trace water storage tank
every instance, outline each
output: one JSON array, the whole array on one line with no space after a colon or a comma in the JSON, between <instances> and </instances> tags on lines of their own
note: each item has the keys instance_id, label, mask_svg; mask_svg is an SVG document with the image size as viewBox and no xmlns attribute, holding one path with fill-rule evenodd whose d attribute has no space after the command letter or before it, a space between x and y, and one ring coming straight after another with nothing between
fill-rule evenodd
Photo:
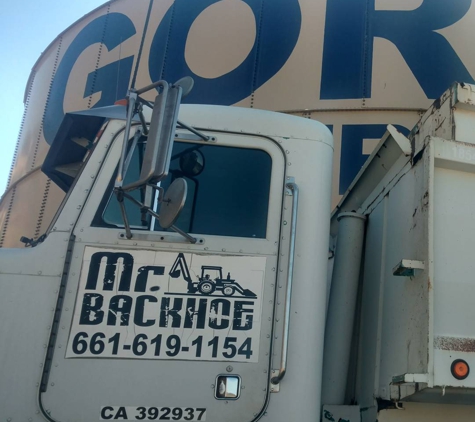
<instances>
[{"instance_id":1,"label":"water storage tank","mask_svg":"<svg viewBox=\"0 0 475 422\"><path fill-rule=\"evenodd\" d=\"M454 81L475 82L475 59L472 42L475 37L475 6L470 0L196 0L114 0L85 16L57 37L39 58L32 71L25 93L25 111L8 188L0 204L0 247L19 246L20 235L36 238L45 232L64 195L39 169L65 112L108 105L124 97L129 86L140 87L160 79L173 81L187 75L194 77L196 87L185 102L239 106L275 110L319 120L328 125L335 136L335 154L333 188L333 205L338 201L384 131L387 124L392 123L404 132L412 128L420 113Z\"/></svg>"}]
</instances>

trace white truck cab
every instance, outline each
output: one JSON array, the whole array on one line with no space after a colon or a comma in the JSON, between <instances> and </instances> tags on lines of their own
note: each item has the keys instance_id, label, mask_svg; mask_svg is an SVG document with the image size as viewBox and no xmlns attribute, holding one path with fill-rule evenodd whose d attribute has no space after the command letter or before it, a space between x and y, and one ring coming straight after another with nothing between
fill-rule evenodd
<instances>
[{"instance_id":1,"label":"white truck cab","mask_svg":"<svg viewBox=\"0 0 475 422\"><path fill-rule=\"evenodd\" d=\"M42 168L67 194L42 242L31 242L28 249L0 249L0 311L0 414L9 420L86 422L103 420L254 421L266 414L276 420L318 420L320 412L320 390L325 318L332 151L332 135L326 127L318 122L276 113L236 108L188 105L180 107L177 130L173 120L166 145L159 139L160 149L170 147L161 163L147 152L158 113L166 123L168 110L140 111L138 121L104 117L110 112L67 114ZM160 179L152 172L162 163L165 167ZM153 175L140 185L146 167Z\"/></svg>"},{"instance_id":2,"label":"white truck cab","mask_svg":"<svg viewBox=\"0 0 475 422\"><path fill-rule=\"evenodd\" d=\"M0 415L8 421L86 422L104 420L244 421L417 422L465 421L474 419L474 316L473 211L475 86L455 83L424 115L407 138L391 126L330 216L332 136L326 127L316 121L270 112L230 107L180 105L180 98L192 85L183 80L173 85L160 81L161 92L153 105L139 97L144 90L130 90L127 104L67 114L43 164L43 172L67 194L47 232L35 240L23 238L26 249L0 249Z\"/></svg>"}]
</instances>

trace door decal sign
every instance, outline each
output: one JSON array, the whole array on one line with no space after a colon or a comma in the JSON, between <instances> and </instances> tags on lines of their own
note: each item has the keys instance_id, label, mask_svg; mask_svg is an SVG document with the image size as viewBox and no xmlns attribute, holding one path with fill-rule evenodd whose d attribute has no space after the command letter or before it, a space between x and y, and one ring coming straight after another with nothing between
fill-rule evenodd
<instances>
[{"instance_id":1,"label":"door decal sign","mask_svg":"<svg viewBox=\"0 0 475 422\"><path fill-rule=\"evenodd\" d=\"M258 362L262 306L262 298L266 261L264 257L204 255L189 253L158 252L145 250L130 251L110 250L86 247L84 256L72 325L66 354L66 358L123 358Z\"/></svg>"}]
</instances>

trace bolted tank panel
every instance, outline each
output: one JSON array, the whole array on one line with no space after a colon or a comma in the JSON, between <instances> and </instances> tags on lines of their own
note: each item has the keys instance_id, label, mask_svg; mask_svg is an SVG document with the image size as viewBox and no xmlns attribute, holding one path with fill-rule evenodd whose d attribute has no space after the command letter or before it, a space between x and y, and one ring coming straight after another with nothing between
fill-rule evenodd
<instances>
[{"instance_id":1,"label":"bolted tank panel","mask_svg":"<svg viewBox=\"0 0 475 422\"><path fill-rule=\"evenodd\" d=\"M18 238L22 235L35 237L45 232L63 195L38 171L65 112L109 105L124 97L129 86L140 87L162 78L172 82L186 75L195 78L195 88L185 102L249 107L281 111L322 121L332 130L335 140L332 204L336 204L390 123L407 133L420 117L420 113L456 79L474 83L475 65L470 41L475 35L475 5L469 0L446 2L415 0L355 0L351 2L343 0L195 0L191 3L186 0L115 0L107 3L84 17L57 37L41 56L32 71L25 95L25 113L8 191L0 204L1 237L0 246L19 246ZM17 196L21 184L32 195ZM18 226L12 226L11 213L16 214ZM51 212L42 211L42 200Z\"/></svg>"}]
</instances>

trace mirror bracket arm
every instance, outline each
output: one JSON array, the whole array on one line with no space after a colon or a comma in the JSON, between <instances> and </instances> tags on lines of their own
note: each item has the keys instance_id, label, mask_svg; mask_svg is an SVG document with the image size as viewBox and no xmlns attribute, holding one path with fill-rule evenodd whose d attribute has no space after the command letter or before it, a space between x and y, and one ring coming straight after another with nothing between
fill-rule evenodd
<instances>
[{"instance_id":1,"label":"mirror bracket arm","mask_svg":"<svg viewBox=\"0 0 475 422\"><path fill-rule=\"evenodd\" d=\"M177 120L177 124L182 128L185 129L194 134L200 138L205 141L211 142L215 142L217 141L216 137L206 135L192 127L186 124L179 120Z\"/></svg>"},{"instance_id":2,"label":"mirror bracket arm","mask_svg":"<svg viewBox=\"0 0 475 422\"><path fill-rule=\"evenodd\" d=\"M126 233L126 235L127 239L131 239L133 237L127 215L124 203L124 198L127 194L120 188L116 188L115 191L120 208L120 211L124 222L124 226Z\"/></svg>"},{"instance_id":3,"label":"mirror bracket arm","mask_svg":"<svg viewBox=\"0 0 475 422\"><path fill-rule=\"evenodd\" d=\"M158 197L157 202L162 204L165 193L165 189L160 186L154 185L156 184L150 184L146 184L155 191L158 191Z\"/></svg>"},{"instance_id":4,"label":"mirror bracket arm","mask_svg":"<svg viewBox=\"0 0 475 422\"><path fill-rule=\"evenodd\" d=\"M190 243L195 244L197 243L197 239L194 237L183 231L174 225L173 225L169 227L179 234L187 239Z\"/></svg>"},{"instance_id":5,"label":"mirror bracket arm","mask_svg":"<svg viewBox=\"0 0 475 422\"><path fill-rule=\"evenodd\" d=\"M163 228L171 228L193 244L197 242L195 238L173 225L184 205L186 199L187 187L185 178L176 180L165 193L163 189L151 183L157 183L166 177L169 170L173 144L176 137L176 129L177 125L187 130L204 141L216 142L216 138L202 133L190 126L178 121L179 106L183 97L189 94L194 84L193 79L189 77L185 77L171 85L165 81L158 81L140 89L129 89L127 96L126 121L118 169L114 187L114 191L118 200L127 238L131 240L132 234L124 202L125 197L140 208L142 225L147 226L146 214L150 214L159 220ZM125 178L133 153L142 134L149 138L144 154L144 158L139 179L134 182L124 186ZM155 88L158 92L155 103L152 108L152 116L149 130L143 112L143 106L152 106L149 102L139 96ZM154 192L158 193L158 202L169 202L167 210L161 217L152 210L152 200ZM138 114L143 130L137 130L132 141L131 147L127 154L133 117ZM138 188L143 189L143 198L141 203L128 193Z\"/></svg>"},{"instance_id":6,"label":"mirror bracket arm","mask_svg":"<svg viewBox=\"0 0 475 422\"><path fill-rule=\"evenodd\" d=\"M143 108L142 103L139 103L137 108L137 112L139 116L143 130L143 132L144 136L148 136L149 132L146 120L143 113Z\"/></svg>"},{"instance_id":7,"label":"mirror bracket arm","mask_svg":"<svg viewBox=\"0 0 475 422\"><path fill-rule=\"evenodd\" d=\"M129 139L130 135L132 119L135 113L137 97L137 93L131 90L128 94L127 103L127 118L122 147L122 151L119 163L119 167L115 185L116 188L121 188L123 185L125 172L124 171L124 167L125 163L128 139Z\"/></svg>"},{"instance_id":8,"label":"mirror bracket arm","mask_svg":"<svg viewBox=\"0 0 475 422\"><path fill-rule=\"evenodd\" d=\"M158 219L159 215L151 209L139 201L134 198L123 190L119 188L115 190L120 206L122 216L124 221L124 225L127 239L131 239L132 235L129 224L127 216L125 211L125 207L123 203L125 198L129 199L133 203L138 206L141 210L146 212L152 216ZM197 243L197 239L180 229L174 225L169 227L193 244ZM163 192L163 188L156 186L150 185L161 192Z\"/></svg>"}]
</instances>

